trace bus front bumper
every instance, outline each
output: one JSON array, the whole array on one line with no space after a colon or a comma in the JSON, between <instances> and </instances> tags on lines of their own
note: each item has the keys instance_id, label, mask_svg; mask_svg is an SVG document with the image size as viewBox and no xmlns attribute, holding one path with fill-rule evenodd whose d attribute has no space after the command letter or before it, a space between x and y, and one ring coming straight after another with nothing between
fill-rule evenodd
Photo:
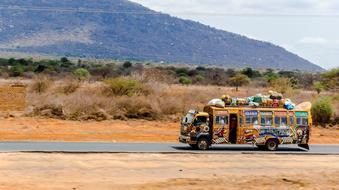
<instances>
[{"instance_id":1,"label":"bus front bumper","mask_svg":"<svg viewBox=\"0 0 339 190\"><path fill-rule=\"evenodd\" d=\"M189 143L190 141L190 137L189 136L181 135L179 137L179 142L184 143Z\"/></svg>"}]
</instances>

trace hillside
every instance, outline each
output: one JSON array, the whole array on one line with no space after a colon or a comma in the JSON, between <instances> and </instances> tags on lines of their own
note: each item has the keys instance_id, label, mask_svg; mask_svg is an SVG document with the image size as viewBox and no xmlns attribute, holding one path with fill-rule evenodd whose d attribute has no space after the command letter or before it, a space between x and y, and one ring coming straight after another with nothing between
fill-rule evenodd
<instances>
[{"instance_id":1,"label":"hillside","mask_svg":"<svg viewBox=\"0 0 339 190\"><path fill-rule=\"evenodd\" d=\"M0 51L7 52L18 52L64 56L95 58L130 59L144 61L158 61L194 64L206 64L219 66L234 67L275 68L289 70L297 69L311 71L320 71L324 69L298 56L270 43L255 40L236 34L220 30L195 22L173 17L153 11L138 4L123 0L48 0L2 0L0 4Z\"/></svg>"}]
</instances>

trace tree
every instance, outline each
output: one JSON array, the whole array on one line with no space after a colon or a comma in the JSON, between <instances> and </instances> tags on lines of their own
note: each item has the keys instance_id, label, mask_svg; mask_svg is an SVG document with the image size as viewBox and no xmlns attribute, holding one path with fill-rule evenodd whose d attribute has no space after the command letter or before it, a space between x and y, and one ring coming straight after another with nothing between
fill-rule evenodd
<instances>
[{"instance_id":1,"label":"tree","mask_svg":"<svg viewBox=\"0 0 339 190\"><path fill-rule=\"evenodd\" d=\"M86 80L90 77L90 74L88 70L84 68L80 68L76 69L73 73L76 77L77 79L81 81Z\"/></svg>"},{"instance_id":2,"label":"tree","mask_svg":"<svg viewBox=\"0 0 339 190\"><path fill-rule=\"evenodd\" d=\"M280 93L285 94L289 92L292 92L293 90L293 85L290 79L289 78L281 77L282 78L278 78L274 80L273 79L270 83L272 88L273 86L274 90Z\"/></svg>"},{"instance_id":3,"label":"tree","mask_svg":"<svg viewBox=\"0 0 339 190\"><path fill-rule=\"evenodd\" d=\"M313 86L314 88L317 92L319 94L323 91L325 87L322 82L318 81L316 82L315 82Z\"/></svg>"},{"instance_id":4,"label":"tree","mask_svg":"<svg viewBox=\"0 0 339 190\"><path fill-rule=\"evenodd\" d=\"M177 76L188 76L189 75L189 71L188 68L176 68L176 70L175 71Z\"/></svg>"},{"instance_id":5,"label":"tree","mask_svg":"<svg viewBox=\"0 0 339 190\"><path fill-rule=\"evenodd\" d=\"M238 73L233 69L230 68L226 70L225 73L228 77L233 77Z\"/></svg>"},{"instance_id":6,"label":"tree","mask_svg":"<svg viewBox=\"0 0 339 190\"><path fill-rule=\"evenodd\" d=\"M98 65L97 65L93 67L90 69L90 73L93 75L98 75L105 79L111 77L113 77L115 74L115 65L111 63L112 64Z\"/></svg>"},{"instance_id":7,"label":"tree","mask_svg":"<svg viewBox=\"0 0 339 190\"><path fill-rule=\"evenodd\" d=\"M255 70L254 70L251 68L246 68L242 70L242 74L246 75L250 78L256 78L261 76L261 73L259 71Z\"/></svg>"},{"instance_id":8,"label":"tree","mask_svg":"<svg viewBox=\"0 0 339 190\"><path fill-rule=\"evenodd\" d=\"M70 60L67 59L69 58L63 57L60 59L61 65L61 67L67 68L71 66L71 64L72 64Z\"/></svg>"},{"instance_id":9,"label":"tree","mask_svg":"<svg viewBox=\"0 0 339 190\"><path fill-rule=\"evenodd\" d=\"M271 69L267 69L267 70L264 75L265 79L266 77L267 82L271 83L270 82L275 80L279 78L278 74L273 71L275 70Z\"/></svg>"},{"instance_id":10,"label":"tree","mask_svg":"<svg viewBox=\"0 0 339 190\"><path fill-rule=\"evenodd\" d=\"M250 80L246 75L238 73L239 74L237 74L233 77L229 78L229 82L232 86L236 87L236 91L238 91L238 88L243 85L248 84Z\"/></svg>"},{"instance_id":11,"label":"tree","mask_svg":"<svg viewBox=\"0 0 339 190\"><path fill-rule=\"evenodd\" d=\"M132 67L132 63L128 61L127 61L123 63L123 68L128 68Z\"/></svg>"},{"instance_id":12,"label":"tree","mask_svg":"<svg viewBox=\"0 0 339 190\"><path fill-rule=\"evenodd\" d=\"M59 62L66 63L70 62L67 57L63 57L59 60L61 61Z\"/></svg>"},{"instance_id":13,"label":"tree","mask_svg":"<svg viewBox=\"0 0 339 190\"><path fill-rule=\"evenodd\" d=\"M334 68L336 69L333 69L329 71L322 73L321 76L323 83L328 89L333 89L338 90L339 88L339 68Z\"/></svg>"}]
</instances>

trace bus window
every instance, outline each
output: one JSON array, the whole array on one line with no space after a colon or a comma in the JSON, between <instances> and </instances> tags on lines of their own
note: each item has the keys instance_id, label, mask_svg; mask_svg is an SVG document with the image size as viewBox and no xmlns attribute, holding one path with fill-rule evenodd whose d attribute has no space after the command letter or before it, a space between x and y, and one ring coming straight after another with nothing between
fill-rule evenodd
<instances>
[{"instance_id":1,"label":"bus window","mask_svg":"<svg viewBox=\"0 0 339 190\"><path fill-rule=\"evenodd\" d=\"M258 116L246 116L246 124L252 124L257 125L258 123Z\"/></svg>"},{"instance_id":2,"label":"bus window","mask_svg":"<svg viewBox=\"0 0 339 190\"><path fill-rule=\"evenodd\" d=\"M273 120L272 116L272 112L260 112L261 124L263 126L271 126L272 124L272 120Z\"/></svg>"},{"instance_id":3,"label":"bus window","mask_svg":"<svg viewBox=\"0 0 339 190\"><path fill-rule=\"evenodd\" d=\"M297 117L297 118L296 122L297 120L296 124L299 126L307 126L308 124L308 118L304 117Z\"/></svg>"},{"instance_id":4,"label":"bus window","mask_svg":"<svg viewBox=\"0 0 339 190\"><path fill-rule=\"evenodd\" d=\"M286 126L287 124L287 117L285 116L275 116L275 124L277 127L282 126Z\"/></svg>"},{"instance_id":5,"label":"bus window","mask_svg":"<svg viewBox=\"0 0 339 190\"><path fill-rule=\"evenodd\" d=\"M223 125L228 124L228 116L215 116L215 123L219 125Z\"/></svg>"},{"instance_id":6,"label":"bus window","mask_svg":"<svg viewBox=\"0 0 339 190\"><path fill-rule=\"evenodd\" d=\"M201 116L199 116L194 120L193 125L194 126L199 126L207 122L207 117Z\"/></svg>"},{"instance_id":7,"label":"bus window","mask_svg":"<svg viewBox=\"0 0 339 190\"><path fill-rule=\"evenodd\" d=\"M287 126L287 112L281 111L275 111L274 114L275 121L275 125L276 127L283 126Z\"/></svg>"},{"instance_id":8,"label":"bus window","mask_svg":"<svg viewBox=\"0 0 339 190\"><path fill-rule=\"evenodd\" d=\"M293 116L289 116L289 123L290 125L294 125L294 117Z\"/></svg>"},{"instance_id":9,"label":"bus window","mask_svg":"<svg viewBox=\"0 0 339 190\"><path fill-rule=\"evenodd\" d=\"M308 113L306 112L297 112L295 113L296 119L296 124L299 126L307 126L308 124Z\"/></svg>"},{"instance_id":10,"label":"bus window","mask_svg":"<svg viewBox=\"0 0 339 190\"><path fill-rule=\"evenodd\" d=\"M252 111L244 111L245 117L246 117L245 124L252 125L258 125L258 112L254 110L250 110Z\"/></svg>"}]
</instances>

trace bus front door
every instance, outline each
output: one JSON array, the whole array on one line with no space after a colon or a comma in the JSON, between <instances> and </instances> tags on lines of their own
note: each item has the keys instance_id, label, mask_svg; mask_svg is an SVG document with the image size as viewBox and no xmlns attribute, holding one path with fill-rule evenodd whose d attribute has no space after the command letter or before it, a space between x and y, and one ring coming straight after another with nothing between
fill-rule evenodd
<instances>
[{"instance_id":1,"label":"bus front door","mask_svg":"<svg viewBox=\"0 0 339 190\"><path fill-rule=\"evenodd\" d=\"M229 142L232 144L236 144L237 140L237 135L238 125L238 121L237 114L230 114L229 117L230 120L229 125Z\"/></svg>"}]
</instances>

